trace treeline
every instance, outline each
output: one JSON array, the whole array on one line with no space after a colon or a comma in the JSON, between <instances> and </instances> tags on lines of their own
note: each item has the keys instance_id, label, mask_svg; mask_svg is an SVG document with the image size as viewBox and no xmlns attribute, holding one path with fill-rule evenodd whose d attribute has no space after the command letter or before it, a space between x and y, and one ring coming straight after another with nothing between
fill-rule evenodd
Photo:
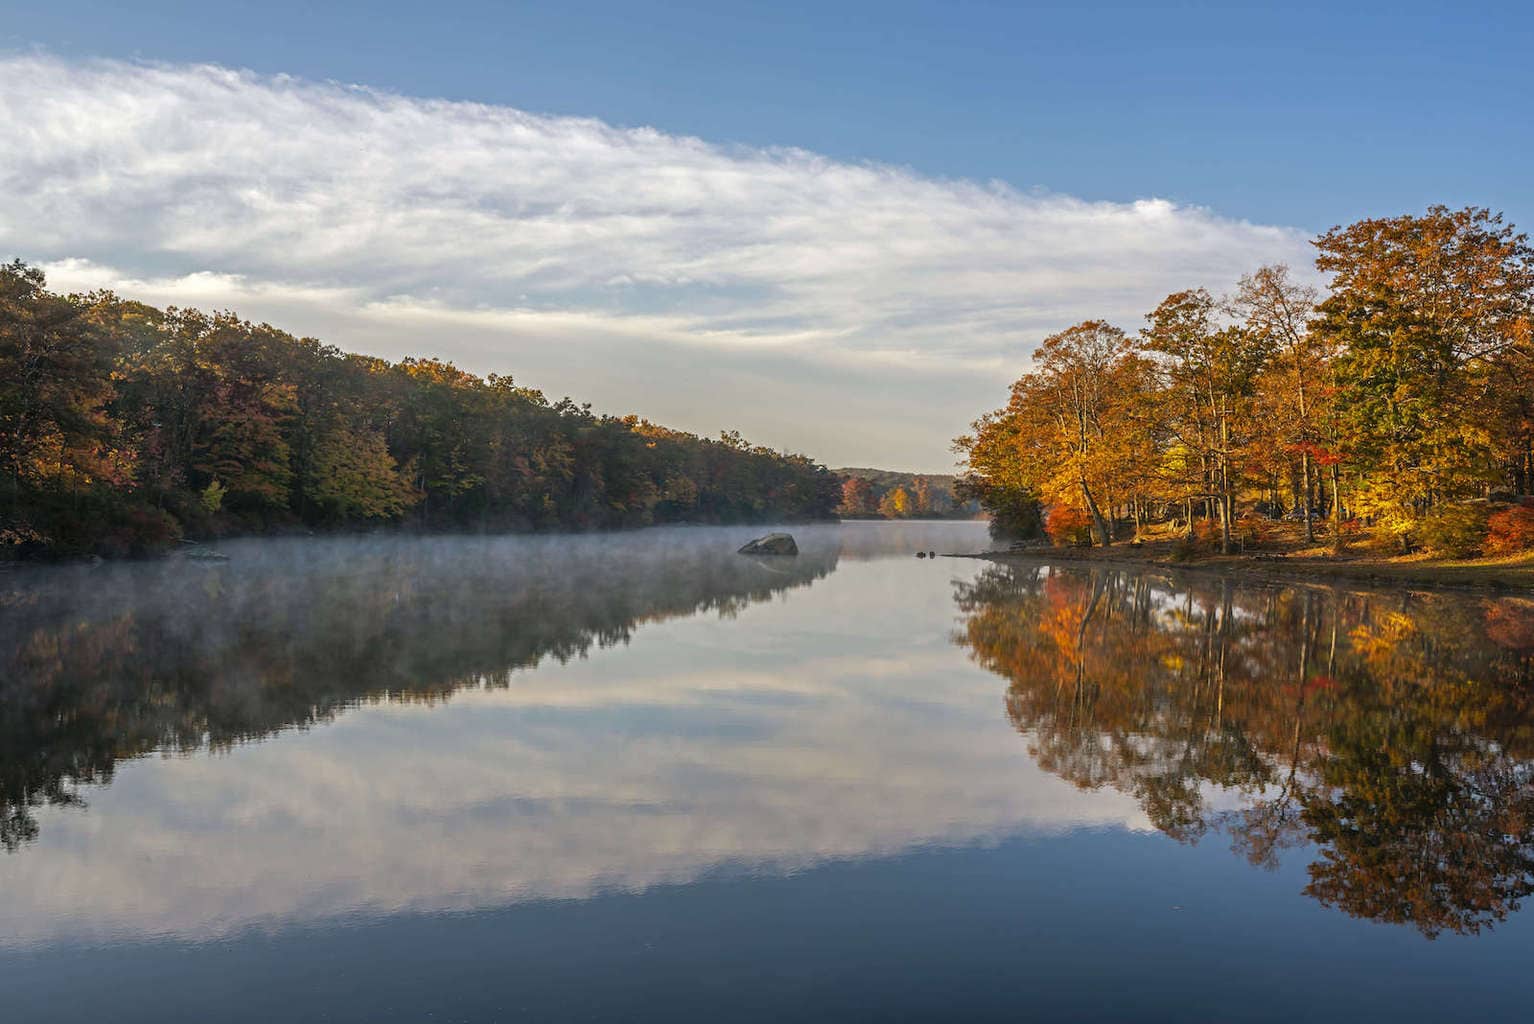
<instances>
[{"instance_id":1,"label":"treeline","mask_svg":"<svg viewBox=\"0 0 1534 1024\"><path fill-rule=\"evenodd\" d=\"M680 522L718 523L830 518L841 499L841 479L810 459L751 445L734 432L709 440L630 417L600 416L568 399L554 402L502 375L482 378L435 359L386 360L350 353L229 314L154 308L105 293L66 296L47 291L42 273L17 261L0 269L0 558L32 553L121 555L158 550L182 538L297 528L349 528L393 522L424 528L489 530L596 529Z\"/></svg>"},{"instance_id":2,"label":"treeline","mask_svg":"<svg viewBox=\"0 0 1534 1024\"><path fill-rule=\"evenodd\" d=\"M916 474L870 468L851 467L834 470L842 479L841 501L837 511L839 515L848 518L972 518L981 512L978 502L954 494L955 476L939 474Z\"/></svg>"},{"instance_id":3,"label":"treeline","mask_svg":"<svg viewBox=\"0 0 1534 1024\"><path fill-rule=\"evenodd\" d=\"M1423 215L1364 220L1317 237L1317 267L1331 277L1324 293L1294 279L1284 266L1262 266L1223 299L1197 288L1167 296L1135 335L1102 320L1088 320L1045 339L1005 407L982 417L956 446L971 468L965 484L1006 532L1037 533L1045 508L1052 537L1105 544L1141 531L1149 521L1171 521L1227 551L1282 515L1301 523L1306 540L1325 532L1338 544L1365 528L1405 550L1420 547L1453 554L1534 543L1534 511L1515 502L1534 488L1534 255L1525 236L1486 209L1434 207Z\"/></svg>"}]
</instances>

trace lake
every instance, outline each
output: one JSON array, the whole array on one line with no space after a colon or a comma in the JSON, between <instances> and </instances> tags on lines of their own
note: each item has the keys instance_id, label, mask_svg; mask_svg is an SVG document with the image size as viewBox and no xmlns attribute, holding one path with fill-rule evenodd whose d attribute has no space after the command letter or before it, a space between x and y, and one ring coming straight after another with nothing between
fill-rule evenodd
<instances>
[{"instance_id":1,"label":"lake","mask_svg":"<svg viewBox=\"0 0 1534 1024\"><path fill-rule=\"evenodd\" d=\"M1534 918L1518 907L1534 887L1534 602L1526 598L1375 590L1352 584L1298 587L1206 574L913 556L989 549L982 523L795 525L799 557L757 559L733 553L761 528L684 528L582 537L249 540L219 545L229 562L167 561L10 570L0 580L0 1007L15 1021L978 1020L1430 1020L1528 1017Z\"/></svg>"}]
</instances>

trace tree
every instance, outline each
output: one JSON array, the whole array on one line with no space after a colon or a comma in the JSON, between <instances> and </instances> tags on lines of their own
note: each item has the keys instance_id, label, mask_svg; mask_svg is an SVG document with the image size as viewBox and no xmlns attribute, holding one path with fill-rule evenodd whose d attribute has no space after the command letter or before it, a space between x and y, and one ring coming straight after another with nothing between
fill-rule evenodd
<instances>
[{"instance_id":1,"label":"tree","mask_svg":"<svg viewBox=\"0 0 1534 1024\"><path fill-rule=\"evenodd\" d=\"M102 480L119 485L126 483L125 465L108 451L114 430L105 410L114 393L109 374L114 354L111 342L91 319L92 307L112 302L110 295L71 299L46 292L44 274L17 261L0 268L0 387L0 464L7 479L11 516L27 514L21 508L38 492L83 490Z\"/></svg>"},{"instance_id":2,"label":"tree","mask_svg":"<svg viewBox=\"0 0 1534 1024\"><path fill-rule=\"evenodd\" d=\"M602 416L567 398L554 404L504 374L482 378L434 359L385 360L351 354L228 314L153 308L107 295L64 297L47 292L41 273L16 263L0 271L0 544L54 552L144 553L171 542L182 532L216 533L299 522L336 527L406 517L431 524L482 529L605 528L683 521L713 522L830 518L842 498L842 480L811 459L751 444L734 431L714 440L657 426L633 416Z\"/></svg>"},{"instance_id":3,"label":"tree","mask_svg":"<svg viewBox=\"0 0 1534 1024\"><path fill-rule=\"evenodd\" d=\"M292 480L290 449L283 432L283 420L292 410L291 389L279 385L253 386L245 381L218 381L198 413L200 427L193 449L192 468L205 480L219 479L231 500L259 509L286 509Z\"/></svg>"},{"instance_id":4,"label":"tree","mask_svg":"<svg viewBox=\"0 0 1534 1024\"><path fill-rule=\"evenodd\" d=\"M917 476L913 482L913 488L911 496L913 513L919 515L929 513L933 511L932 489L929 481L924 476Z\"/></svg>"},{"instance_id":5,"label":"tree","mask_svg":"<svg viewBox=\"0 0 1534 1024\"><path fill-rule=\"evenodd\" d=\"M969 472L956 482L955 499L961 501L977 500L990 518L990 531L995 536L1005 538L1036 538L1042 531L1041 503L1038 492L1036 466L1028 457L1029 438L1018 415L1009 408L983 415L972 424L973 434L954 439L953 451L965 459Z\"/></svg>"},{"instance_id":6,"label":"tree","mask_svg":"<svg viewBox=\"0 0 1534 1024\"><path fill-rule=\"evenodd\" d=\"M896 485L884 494L879 503L879 512L886 518L903 518L909 515L911 511L911 499L904 487Z\"/></svg>"},{"instance_id":7,"label":"tree","mask_svg":"<svg viewBox=\"0 0 1534 1024\"><path fill-rule=\"evenodd\" d=\"M843 482L841 503L838 509L838 514L851 516L874 514L876 508L872 486L868 480L857 476L847 476Z\"/></svg>"},{"instance_id":8,"label":"tree","mask_svg":"<svg viewBox=\"0 0 1534 1024\"><path fill-rule=\"evenodd\" d=\"M398 518L418 497L401 474L381 434L374 432L360 433L343 427L326 435L315 450L306 489L311 499L336 520Z\"/></svg>"},{"instance_id":9,"label":"tree","mask_svg":"<svg viewBox=\"0 0 1534 1024\"><path fill-rule=\"evenodd\" d=\"M1322 422L1323 394L1321 386L1330 354L1326 336L1307 329L1319 295L1314 288L1292 282L1286 265L1265 266L1242 278L1231 305L1253 335L1278 355L1258 382L1259 389L1265 387L1273 396L1268 405L1278 426L1284 451L1298 454L1300 467L1299 505L1304 518L1305 540L1314 541L1313 513L1315 491L1313 477L1317 456L1327 460L1331 454L1323 444ZM1340 505L1333 496L1334 521L1340 514ZM1337 460L1328 459L1334 468Z\"/></svg>"},{"instance_id":10,"label":"tree","mask_svg":"<svg viewBox=\"0 0 1534 1024\"><path fill-rule=\"evenodd\" d=\"M1434 205L1424 215L1365 220L1331 230L1317 239L1317 266L1332 275L1329 296L1320 303L1315 328L1340 350L1335 363L1337 414L1346 440L1348 464L1360 479L1359 508L1379 517L1406 542L1415 521L1436 503L1484 494L1499 477L1499 467L1525 453L1497 449L1498 434L1490 428L1507 414L1506 392L1522 390L1519 374L1505 375L1534 334L1534 249L1497 214L1475 207L1454 211Z\"/></svg>"},{"instance_id":11,"label":"tree","mask_svg":"<svg viewBox=\"0 0 1534 1024\"><path fill-rule=\"evenodd\" d=\"M1009 405L976 421L973 435L956 440L954 449L967 457L972 476L965 489L994 508L1015 507L1030 529L1037 530L1036 503L1078 505L1090 518L1101 544L1112 544L1112 531L1101 505L1113 506L1112 498L1128 498L1136 488L1135 461L1125 456L1137 440L1139 400L1136 383L1144 366L1132 352L1123 331L1102 321L1086 321L1045 339L1034 355L1035 367L1013 384Z\"/></svg>"},{"instance_id":12,"label":"tree","mask_svg":"<svg viewBox=\"0 0 1534 1024\"><path fill-rule=\"evenodd\" d=\"M1314 517L1329 508L1334 544L1342 543L1345 516L1361 517L1408 545L1439 520L1486 520L1485 514L1439 509L1444 505L1534 492L1534 248L1496 213L1432 207L1426 214L1357 222L1317 238L1317 266L1333 276L1325 299L1279 265L1259 267L1223 301L1200 288L1175 292L1149 313L1133 347L1102 321L1087 321L1045 339L1030 370L1014 383L1007 406L980 417L954 447L968 462L967 491L995 516L1036 503L1081 507L1101 542L1111 541L1111 521L1127 510L1139 535L1148 511L1165 518L1180 505L1193 539L1195 509L1218 526L1221 550L1232 551L1240 519L1242 542L1268 532L1253 516L1297 508L1307 542L1315 539Z\"/></svg>"},{"instance_id":13,"label":"tree","mask_svg":"<svg viewBox=\"0 0 1534 1024\"><path fill-rule=\"evenodd\" d=\"M1113 386L1114 372L1128 355L1129 347L1123 331L1102 321L1087 321L1045 339L1034 355L1037 366L1033 380L1024 386L1023 394L1029 394L1053 426L1053 441L1064 456L1059 465L1071 488L1076 488L1098 532L1102 546L1112 544L1112 534L1092 487L1096 484L1100 490L1110 486L1116 468L1111 444L1116 432L1124 427L1119 414L1124 408L1122 397ZM1058 476L1053 482L1057 495L1062 490Z\"/></svg>"},{"instance_id":14,"label":"tree","mask_svg":"<svg viewBox=\"0 0 1534 1024\"><path fill-rule=\"evenodd\" d=\"M1257 377L1272 346L1272 338L1238 325L1218 325L1216 302L1203 288L1171 294L1147 317L1148 324L1141 334L1144 350L1155 355L1166 381L1165 424L1170 435L1196 456L1200 464L1204 498L1211 500L1219 518L1222 550L1231 551L1236 494L1241 482L1239 456L1244 445L1250 441L1251 403Z\"/></svg>"}]
</instances>

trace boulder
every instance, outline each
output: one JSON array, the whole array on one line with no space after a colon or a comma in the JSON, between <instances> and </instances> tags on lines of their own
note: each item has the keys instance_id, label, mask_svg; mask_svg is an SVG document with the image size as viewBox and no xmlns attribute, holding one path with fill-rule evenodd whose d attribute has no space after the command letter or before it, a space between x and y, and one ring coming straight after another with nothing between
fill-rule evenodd
<instances>
[{"instance_id":1,"label":"boulder","mask_svg":"<svg viewBox=\"0 0 1534 1024\"><path fill-rule=\"evenodd\" d=\"M795 540L789 533L773 533L763 537L752 540L740 548L738 553L752 555L798 555L798 550Z\"/></svg>"}]
</instances>

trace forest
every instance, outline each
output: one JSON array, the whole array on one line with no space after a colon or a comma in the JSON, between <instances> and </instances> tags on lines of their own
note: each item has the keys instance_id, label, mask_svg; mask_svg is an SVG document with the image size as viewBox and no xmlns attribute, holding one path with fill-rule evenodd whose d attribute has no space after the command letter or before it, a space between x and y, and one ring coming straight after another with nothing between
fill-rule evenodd
<instances>
[{"instance_id":1,"label":"forest","mask_svg":"<svg viewBox=\"0 0 1534 1024\"><path fill-rule=\"evenodd\" d=\"M502 375L480 377L433 358L383 359L351 353L230 314L148 306L107 293L63 295L48 291L42 272L17 261L0 267L0 559L42 555L136 555L162 550L181 540L243 533L371 528L386 524L437 530L602 529L685 522L722 523L832 518L842 499L842 479L806 457L752 445L732 431L707 439L630 416L599 415L567 398L554 402Z\"/></svg>"},{"instance_id":2,"label":"forest","mask_svg":"<svg viewBox=\"0 0 1534 1024\"><path fill-rule=\"evenodd\" d=\"M1135 333L1094 318L1046 337L1004 407L981 417L954 448L969 464L959 492L979 499L1004 533L1091 546L1171 532L1185 545L1229 552L1264 543L1280 530L1337 548L1362 540L1385 550L1451 556L1512 552L1534 547L1534 277L1534 255L1525 236L1488 209L1432 207L1423 214L1366 220L1329 230L1313 241L1325 290L1309 285L1283 265L1260 266L1223 297L1197 287L1166 296Z\"/></svg>"},{"instance_id":3,"label":"forest","mask_svg":"<svg viewBox=\"0 0 1534 1024\"><path fill-rule=\"evenodd\" d=\"M917 474L863 467L848 467L834 470L842 479L842 499L837 511L842 518L880 518L885 519L930 518L973 519L982 514L978 501L957 497L954 492L956 477L943 474Z\"/></svg>"}]
</instances>

